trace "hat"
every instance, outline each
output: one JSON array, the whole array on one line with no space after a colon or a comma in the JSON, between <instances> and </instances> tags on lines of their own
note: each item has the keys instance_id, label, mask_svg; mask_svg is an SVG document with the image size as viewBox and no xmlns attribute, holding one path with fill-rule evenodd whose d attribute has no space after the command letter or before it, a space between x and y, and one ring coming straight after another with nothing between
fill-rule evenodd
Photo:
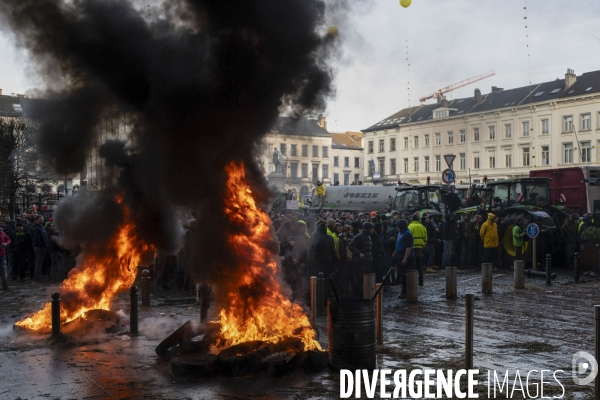
<instances>
[{"instance_id":1,"label":"hat","mask_svg":"<svg viewBox=\"0 0 600 400\"><path fill-rule=\"evenodd\" d=\"M376 211L372 211L370 214L371 217L373 217L377 215L377 212Z\"/></svg>"},{"instance_id":2,"label":"hat","mask_svg":"<svg viewBox=\"0 0 600 400\"><path fill-rule=\"evenodd\" d=\"M374 229L374 225L370 222L365 222L367 223L364 223L362 228L363 230L367 230L367 231L371 229Z\"/></svg>"}]
</instances>

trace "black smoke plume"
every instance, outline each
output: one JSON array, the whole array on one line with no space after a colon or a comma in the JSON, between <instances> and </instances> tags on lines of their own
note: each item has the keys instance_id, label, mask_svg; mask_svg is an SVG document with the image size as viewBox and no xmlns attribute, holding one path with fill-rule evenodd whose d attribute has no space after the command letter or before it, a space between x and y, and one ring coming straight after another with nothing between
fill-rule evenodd
<instances>
[{"instance_id":1,"label":"black smoke plume","mask_svg":"<svg viewBox=\"0 0 600 400\"><path fill-rule=\"evenodd\" d=\"M130 144L108 143L101 148L101 155L119 172L109 180L104 194L86 199L87 209L81 210L72 204L57 213L57 224L63 223L66 242L92 243L115 232L121 218L113 203L116 194L122 194L126 204L133 210L140 235L159 249L174 252L179 240L173 209L177 207L198 210L195 273L197 277L215 279L236 273L236 263L225 239L232 228L223 215L224 166L233 160L243 161L258 201L265 204L270 196L261 173L255 165L252 151L282 110L298 114L324 109L327 96L331 93L332 73L327 61L335 40L326 34L324 0L177 0L148 5L126 0L1 0L0 5L0 25L14 33L18 45L30 51L32 61L52 88L43 94L44 101L28 109L28 116L40 122L39 146L58 173L76 173L84 169L87 155L97 141L97 126L104 116L117 112L133 115L135 119Z\"/></svg>"}]
</instances>

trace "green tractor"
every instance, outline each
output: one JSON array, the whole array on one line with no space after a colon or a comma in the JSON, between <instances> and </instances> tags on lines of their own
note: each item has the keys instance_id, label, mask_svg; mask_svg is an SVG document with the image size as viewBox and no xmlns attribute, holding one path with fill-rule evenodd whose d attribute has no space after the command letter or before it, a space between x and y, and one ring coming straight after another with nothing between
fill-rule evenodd
<instances>
[{"instance_id":1,"label":"green tractor","mask_svg":"<svg viewBox=\"0 0 600 400\"><path fill-rule=\"evenodd\" d=\"M425 212L432 213L446 214L447 210L441 193L442 187L438 185L410 185L396 188L396 197L394 202L393 209L408 214L413 214L417 211L421 217Z\"/></svg>"},{"instance_id":2,"label":"green tractor","mask_svg":"<svg viewBox=\"0 0 600 400\"><path fill-rule=\"evenodd\" d=\"M542 253L551 253L553 257L558 256L558 263L563 262L564 252L560 252L564 244L559 230L565 218L572 214L578 218L577 212L562 206L552 205L549 184L551 180L547 178L535 178L526 177L488 182L486 186L471 186L469 200L472 206L459 211L459 213L468 212L472 216L477 210L476 203L485 202L488 212L494 213L500 220L498 230L503 264L512 264L517 254L512 239L512 229L517 218L522 216L526 226L531 223L536 223L540 228L542 232L538 238L539 257ZM526 263L532 260L531 241L527 241L523 247L524 257Z\"/></svg>"}]
</instances>

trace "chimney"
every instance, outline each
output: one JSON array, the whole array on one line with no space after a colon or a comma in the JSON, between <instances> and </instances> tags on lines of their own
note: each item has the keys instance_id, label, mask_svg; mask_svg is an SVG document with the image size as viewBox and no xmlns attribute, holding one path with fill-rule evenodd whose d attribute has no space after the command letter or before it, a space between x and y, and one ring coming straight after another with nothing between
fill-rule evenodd
<instances>
[{"instance_id":1,"label":"chimney","mask_svg":"<svg viewBox=\"0 0 600 400\"><path fill-rule=\"evenodd\" d=\"M2 95L2 89L0 89L0 95Z\"/></svg>"},{"instance_id":2,"label":"chimney","mask_svg":"<svg viewBox=\"0 0 600 400\"><path fill-rule=\"evenodd\" d=\"M566 74L565 75L565 90L569 89L576 81L576 76L573 69L568 69Z\"/></svg>"},{"instance_id":3,"label":"chimney","mask_svg":"<svg viewBox=\"0 0 600 400\"><path fill-rule=\"evenodd\" d=\"M327 129L327 123L326 118L322 115L324 114L319 114L318 119L318 121L317 121L319 125L320 126L324 129Z\"/></svg>"},{"instance_id":4,"label":"chimney","mask_svg":"<svg viewBox=\"0 0 600 400\"><path fill-rule=\"evenodd\" d=\"M448 101L444 96L441 101L441 107L448 107Z\"/></svg>"},{"instance_id":5,"label":"chimney","mask_svg":"<svg viewBox=\"0 0 600 400\"><path fill-rule=\"evenodd\" d=\"M480 90L476 88L474 91L474 97L476 104L480 104L483 100L483 97Z\"/></svg>"},{"instance_id":6,"label":"chimney","mask_svg":"<svg viewBox=\"0 0 600 400\"><path fill-rule=\"evenodd\" d=\"M492 91L494 93L499 93L503 92L503 88L495 87L497 86L492 86L491 92Z\"/></svg>"}]
</instances>

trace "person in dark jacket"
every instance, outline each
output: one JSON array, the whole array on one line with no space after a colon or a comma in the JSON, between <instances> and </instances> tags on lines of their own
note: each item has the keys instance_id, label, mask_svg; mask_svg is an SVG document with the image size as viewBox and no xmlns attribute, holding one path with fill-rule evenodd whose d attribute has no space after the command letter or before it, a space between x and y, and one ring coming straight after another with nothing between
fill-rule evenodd
<instances>
[{"instance_id":1,"label":"person in dark jacket","mask_svg":"<svg viewBox=\"0 0 600 400\"><path fill-rule=\"evenodd\" d=\"M402 291L398 298L406 298L406 274L407 270L412 270L416 269L414 254L414 239L412 234L408 227L407 221L403 220L398 222L399 234L397 238L395 251L393 257L396 259L401 271L402 281Z\"/></svg>"},{"instance_id":2,"label":"person in dark jacket","mask_svg":"<svg viewBox=\"0 0 600 400\"><path fill-rule=\"evenodd\" d=\"M333 261L335 260L335 251L333 238L329 235L327 235L327 228L324 221L317 223L317 229L311 237L310 255L311 261L311 276L317 276L319 272L323 272L327 280L332 272Z\"/></svg>"},{"instance_id":3,"label":"person in dark jacket","mask_svg":"<svg viewBox=\"0 0 600 400\"><path fill-rule=\"evenodd\" d=\"M481 216L481 223L482 223L488 220L488 214L486 204L485 202L481 202L479 208L475 214Z\"/></svg>"},{"instance_id":4,"label":"person in dark jacket","mask_svg":"<svg viewBox=\"0 0 600 400\"><path fill-rule=\"evenodd\" d=\"M382 229L382 223L374 223L374 232L370 236L372 244L371 252L373 260L373 269L376 275L376 282L381 282L383 277L384 248L384 244L381 237Z\"/></svg>"},{"instance_id":5,"label":"person in dark jacket","mask_svg":"<svg viewBox=\"0 0 600 400\"><path fill-rule=\"evenodd\" d=\"M571 228L570 224L571 222L569 218L566 218L561 229L561 235L563 239L565 246L565 255L567 259L569 269L573 269L573 256L575 251L576 241L576 236Z\"/></svg>"},{"instance_id":6,"label":"person in dark jacket","mask_svg":"<svg viewBox=\"0 0 600 400\"><path fill-rule=\"evenodd\" d=\"M457 229L458 241L457 248L460 248L460 259L459 264L461 268L466 268L470 265L470 261L472 240L472 233L469 228L470 227L469 214L467 213L462 213L461 220L457 222Z\"/></svg>"},{"instance_id":7,"label":"person in dark jacket","mask_svg":"<svg viewBox=\"0 0 600 400\"><path fill-rule=\"evenodd\" d=\"M0 229L0 276L3 290L10 290L8 286L7 271L6 255L6 251L11 242L10 238L6 235L2 229Z\"/></svg>"},{"instance_id":8,"label":"person in dark jacket","mask_svg":"<svg viewBox=\"0 0 600 400\"><path fill-rule=\"evenodd\" d=\"M371 250L372 244L370 236L374 231L374 225L368 222L363 225L363 228L360 234L356 235L348 245L348 248L353 255L353 259L355 260L355 269L353 293L353 298L361 298L363 283L363 275L372 272L372 255Z\"/></svg>"},{"instance_id":9,"label":"person in dark jacket","mask_svg":"<svg viewBox=\"0 0 600 400\"><path fill-rule=\"evenodd\" d=\"M454 228L451 222L451 218L450 214L446 214L444 218L444 222L442 224L442 238L444 245L444 252L442 258L442 268L446 267L451 266L451 260L453 248L454 238Z\"/></svg>"},{"instance_id":10,"label":"person in dark jacket","mask_svg":"<svg viewBox=\"0 0 600 400\"><path fill-rule=\"evenodd\" d=\"M343 297L347 297L350 293L349 286L349 282L351 283L351 287L353 287L354 269L354 265L352 253L349 251L348 246L353 237L351 225L343 225L342 232L338 237L339 243L339 249L341 258L340 263L340 270L338 276L338 287Z\"/></svg>"},{"instance_id":11,"label":"person in dark jacket","mask_svg":"<svg viewBox=\"0 0 600 400\"><path fill-rule=\"evenodd\" d=\"M16 231L12 240L11 238L11 244L10 251L12 255L12 268L11 272L12 280L24 280L26 275L28 265L27 264L27 249L25 241L26 236L21 223L17 223L16 227Z\"/></svg>"},{"instance_id":12,"label":"person in dark jacket","mask_svg":"<svg viewBox=\"0 0 600 400\"><path fill-rule=\"evenodd\" d=\"M426 264L428 268L433 268L435 264L436 253L435 249L438 242L436 229L434 225L427 216L421 217L421 222L426 229L427 233L427 240L425 248L425 258L424 256L423 261L424 267Z\"/></svg>"},{"instance_id":13,"label":"person in dark jacket","mask_svg":"<svg viewBox=\"0 0 600 400\"><path fill-rule=\"evenodd\" d=\"M454 213L456 211L460 209L462 204L459 196L455 193L448 189L445 199L446 204L450 213Z\"/></svg>"},{"instance_id":14,"label":"person in dark jacket","mask_svg":"<svg viewBox=\"0 0 600 400\"><path fill-rule=\"evenodd\" d=\"M45 254L48 247L48 238L46 234L44 226L43 227L44 220L43 216L37 216L33 225L30 230L32 244L35 256L34 279L38 282L42 280L42 266Z\"/></svg>"}]
</instances>

